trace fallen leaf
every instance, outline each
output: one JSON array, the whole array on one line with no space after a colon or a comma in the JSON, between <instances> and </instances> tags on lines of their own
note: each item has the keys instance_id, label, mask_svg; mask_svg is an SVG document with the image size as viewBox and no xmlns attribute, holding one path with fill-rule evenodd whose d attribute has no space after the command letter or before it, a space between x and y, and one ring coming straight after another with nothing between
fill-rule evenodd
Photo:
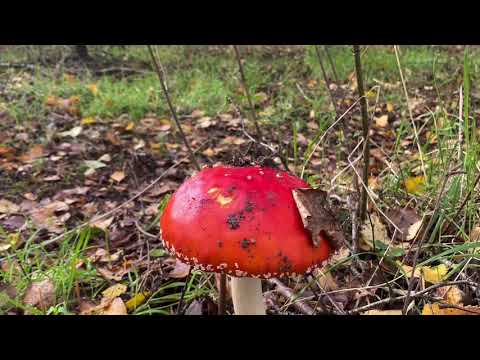
<instances>
[{"instance_id":1,"label":"fallen leaf","mask_svg":"<svg viewBox=\"0 0 480 360\"><path fill-rule=\"evenodd\" d=\"M433 267L426 267L428 266L421 267L421 272L425 281L430 282L428 283L436 284L440 282L444 279L448 272L448 267L444 264L440 264L440 265Z\"/></svg>"},{"instance_id":2,"label":"fallen leaf","mask_svg":"<svg viewBox=\"0 0 480 360\"><path fill-rule=\"evenodd\" d=\"M422 315L480 315L480 307L476 306L467 306L459 308L443 308L439 306L442 304L436 303L431 304L426 304L422 310Z\"/></svg>"},{"instance_id":3,"label":"fallen leaf","mask_svg":"<svg viewBox=\"0 0 480 360\"><path fill-rule=\"evenodd\" d=\"M391 113L392 112L394 111L394 107L392 103L387 103L386 108L387 108L387 112Z\"/></svg>"},{"instance_id":4,"label":"fallen leaf","mask_svg":"<svg viewBox=\"0 0 480 360\"><path fill-rule=\"evenodd\" d=\"M363 313L360 315L398 315L402 315L402 310L398 309L400 310L370 310Z\"/></svg>"},{"instance_id":5,"label":"fallen leaf","mask_svg":"<svg viewBox=\"0 0 480 360\"><path fill-rule=\"evenodd\" d=\"M134 129L135 125L136 124L132 121L130 121L125 128L126 131L130 131Z\"/></svg>"},{"instance_id":6,"label":"fallen leaf","mask_svg":"<svg viewBox=\"0 0 480 360\"><path fill-rule=\"evenodd\" d=\"M37 144L32 147L28 153L20 156L19 158L21 161L26 163L31 162L46 155L44 148L41 144Z\"/></svg>"},{"instance_id":7,"label":"fallen leaf","mask_svg":"<svg viewBox=\"0 0 480 360\"><path fill-rule=\"evenodd\" d=\"M379 117L377 117L375 118L375 122L376 126L382 128L387 127L389 123L388 122L388 115L383 115Z\"/></svg>"},{"instance_id":8,"label":"fallen leaf","mask_svg":"<svg viewBox=\"0 0 480 360\"><path fill-rule=\"evenodd\" d=\"M82 119L80 123L82 124L80 125L92 125L96 123L96 119L92 117L86 117Z\"/></svg>"},{"instance_id":9,"label":"fallen leaf","mask_svg":"<svg viewBox=\"0 0 480 360\"><path fill-rule=\"evenodd\" d=\"M125 173L122 171L115 171L110 177L110 178L118 183L120 183L125 177Z\"/></svg>"},{"instance_id":10,"label":"fallen leaf","mask_svg":"<svg viewBox=\"0 0 480 360\"><path fill-rule=\"evenodd\" d=\"M110 298L112 299L117 297L123 294L127 291L127 286L123 284L116 284L111 286L102 292L102 296L105 298Z\"/></svg>"},{"instance_id":11,"label":"fallen leaf","mask_svg":"<svg viewBox=\"0 0 480 360\"><path fill-rule=\"evenodd\" d=\"M64 226L65 221L69 219L70 215L69 212L57 217L57 213L62 212L69 210L69 206L65 202L59 201L55 201L46 205L36 208L31 211L31 217L32 221L36 226L40 228L44 228L51 232L55 233L59 233L63 232Z\"/></svg>"},{"instance_id":12,"label":"fallen leaf","mask_svg":"<svg viewBox=\"0 0 480 360\"><path fill-rule=\"evenodd\" d=\"M35 282L30 285L26 291L23 300L23 304L31 306L36 307L44 311L54 304L55 298L55 289L53 284L50 279L46 279L39 282Z\"/></svg>"},{"instance_id":13,"label":"fallen leaf","mask_svg":"<svg viewBox=\"0 0 480 360\"><path fill-rule=\"evenodd\" d=\"M0 214L14 214L19 212L20 211L20 207L17 205L8 200L4 199L0 199Z\"/></svg>"},{"instance_id":14,"label":"fallen leaf","mask_svg":"<svg viewBox=\"0 0 480 360\"><path fill-rule=\"evenodd\" d=\"M151 293L147 291L146 292L142 292L138 293L126 302L125 304L128 311L132 311L144 303Z\"/></svg>"},{"instance_id":15,"label":"fallen leaf","mask_svg":"<svg viewBox=\"0 0 480 360\"><path fill-rule=\"evenodd\" d=\"M49 182L59 181L61 179L60 176L56 175L51 175L53 176L50 176L43 178L44 181Z\"/></svg>"},{"instance_id":16,"label":"fallen leaf","mask_svg":"<svg viewBox=\"0 0 480 360\"><path fill-rule=\"evenodd\" d=\"M211 120L211 117L203 117L197 120L197 127L199 127L203 129L205 129L209 127L214 124L214 121Z\"/></svg>"},{"instance_id":17,"label":"fallen leaf","mask_svg":"<svg viewBox=\"0 0 480 360\"><path fill-rule=\"evenodd\" d=\"M174 259L170 259L171 264L173 261L173 269L168 273L168 277L173 278L184 278L188 275L190 270L190 266L186 264L175 258Z\"/></svg>"},{"instance_id":18,"label":"fallen leaf","mask_svg":"<svg viewBox=\"0 0 480 360\"><path fill-rule=\"evenodd\" d=\"M84 163L89 169L93 169L94 170L105 167L106 165L106 164L100 161L92 160L85 160Z\"/></svg>"},{"instance_id":19,"label":"fallen leaf","mask_svg":"<svg viewBox=\"0 0 480 360\"><path fill-rule=\"evenodd\" d=\"M112 144L117 146L121 144L121 141L119 137L114 130L108 130L106 134L106 139Z\"/></svg>"},{"instance_id":20,"label":"fallen leaf","mask_svg":"<svg viewBox=\"0 0 480 360\"><path fill-rule=\"evenodd\" d=\"M212 157L215 156L215 152L212 148L208 148L202 152L202 154L208 157Z\"/></svg>"},{"instance_id":21,"label":"fallen leaf","mask_svg":"<svg viewBox=\"0 0 480 360\"><path fill-rule=\"evenodd\" d=\"M395 240L400 241L409 241L413 240L416 236L422 224L422 220L415 210L411 208L403 208L401 209L393 209L387 213L387 217L400 229L402 233L397 231L395 234Z\"/></svg>"},{"instance_id":22,"label":"fallen leaf","mask_svg":"<svg viewBox=\"0 0 480 360\"><path fill-rule=\"evenodd\" d=\"M460 290L458 286L454 285L450 285L452 286L439 287L441 288L436 289L436 294L440 297L444 299L448 304L455 305L462 305L465 294Z\"/></svg>"},{"instance_id":23,"label":"fallen leaf","mask_svg":"<svg viewBox=\"0 0 480 360\"><path fill-rule=\"evenodd\" d=\"M102 230L107 231L109 226L111 225L114 219L114 216L112 216L112 217L104 219L102 219L91 222L91 226L94 227L98 228Z\"/></svg>"},{"instance_id":24,"label":"fallen leaf","mask_svg":"<svg viewBox=\"0 0 480 360\"><path fill-rule=\"evenodd\" d=\"M83 129L81 126L77 126L68 131L61 132L59 135L62 137L66 137L69 136L75 138L79 136L82 133Z\"/></svg>"},{"instance_id":25,"label":"fallen leaf","mask_svg":"<svg viewBox=\"0 0 480 360\"><path fill-rule=\"evenodd\" d=\"M423 191L423 186L425 182L425 180L424 176L418 176L414 177L410 177L406 179L405 178L404 185L407 192L413 194L418 193Z\"/></svg>"},{"instance_id":26,"label":"fallen leaf","mask_svg":"<svg viewBox=\"0 0 480 360\"><path fill-rule=\"evenodd\" d=\"M304 226L309 232L311 236L312 244L317 247L321 238L326 238L334 248L339 248L344 244L345 240L343 233L334 215L329 206L326 193L319 189L293 189L292 193Z\"/></svg>"}]
</instances>

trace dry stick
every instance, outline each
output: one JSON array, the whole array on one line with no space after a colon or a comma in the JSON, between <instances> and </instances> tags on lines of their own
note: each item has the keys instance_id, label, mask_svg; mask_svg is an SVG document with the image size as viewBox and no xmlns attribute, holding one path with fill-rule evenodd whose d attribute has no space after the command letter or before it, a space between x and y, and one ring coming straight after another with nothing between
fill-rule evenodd
<instances>
[{"instance_id":1,"label":"dry stick","mask_svg":"<svg viewBox=\"0 0 480 360\"><path fill-rule=\"evenodd\" d=\"M360 214L359 214L361 222L364 222L367 208L367 191L368 185L369 163L369 123L367 107L367 103L364 92L363 76L360 55L360 47L357 45L353 45L357 83L358 91L361 101L360 103L361 109L364 143L363 154L364 165L363 170L363 182L365 187L362 189L360 205Z\"/></svg>"},{"instance_id":2,"label":"dry stick","mask_svg":"<svg viewBox=\"0 0 480 360\"><path fill-rule=\"evenodd\" d=\"M324 52L326 53L327 59L329 63L335 78L336 83L339 84L339 78L337 74L335 65L329 51L328 46L323 46Z\"/></svg>"},{"instance_id":3,"label":"dry stick","mask_svg":"<svg viewBox=\"0 0 480 360\"><path fill-rule=\"evenodd\" d=\"M437 197L433 213L427 225L424 230L422 237L419 242L417 246L418 246L417 250L414 255L412 270L412 275L408 282L409 283L406 297L405 298L404 306L401 314L406 314L409 303L411 296L411 292L413 288L415 270L417 265L418 259L422 246L433 223L434 222L439 209L443 193L445 189L446 184L449 177L448 173L444 178L442 184L441 189Z\"/></svg>"},{"instance_id":4,"label":"dry stick","mask_svg":"<svg viewBox=\"0 0 480 360\"><path fill-rule=\"evenodd\" d=\"M242 85L246 94L250 109L252 120L254 123L256 130L258 139L261 140L262 136L262 134L258 123L254 106L247 85L240 54L237 45L233 45L234 50L240 73Z\"/></svg>"},{"instance_id":5,"label":"dry stick","mask_svg":"<svg viewBox=\"0 0 480 360\"><path fill-rule=\"evenodd\" d=\"M224 274L220 274L219 298L218 311L218 315L222 315L225 314L226 306L225 307L226 292L227 282L226 275Z\"/></svg>"},{"instance_id":6,"label":"dry stick","mask_svg":"<svg viewBox=\"0 0 480 360\"><path fill-rule=\"evenodd\" d=\"M466 280L461 280L459 281L455 281L440 283L431 286L410 296L410 298L415 298L423 295L435 289L448 286L465 284L478 287L479 284L472 281ZM357 314L374 308L380 305L388 303L405 299L408 295L403 295L398 297L392 298L387 298L349 311L347 313L348 315Z\"/></svg>"},{"instance_id":7,"label":"dry stick","mask_svg":"<svg viewBox=\"0 0 480 360\"><path fill-rule=\"evenodd\" d=\"M425 178L427 177L424 162L423 155L420 144L417 130L416 125L414 121L412 112L405 80L404 78L402 69L399 57L399 53L397 45L395 45L394 48L397 64L399 71L405 96L410 119L414 132L415 140L416 140L423 172Z\"/></svg>"},{"instance_id":8,"label":"dry stick","mask_svg":"<svg viewBox=\"0 0 480 360\"><path fill-rule=\"evenodd\" d=\"M164 81L164 75L160 68L161 66L160 60L156 58L153 52L151 45L147 45L148 49L156 72L163 91L164 95L169 107L172 116L176 124L178 130L181 135L184 144L187 148L192 161L196 169L200 171L201 168L197 161L192 149L191 148L183 131L179 121L175 110L171 102L169 94L166 85Z\"/></svg>"},{"instance_id":9,"label":"dry stick","mask_svg":"<svg viewBox=\"0 0 480 360\"><path fill-rule=\"evenodd\" d=\"M337 117L338 113L336 102L331 87L330 89L330 84L331 84L329 80L325 70L320 52L318 45L315 45L315 48L317 56L325 83L331 99L331 101L335 111L335 117L336 115Z\"/></svg>"},{"instance_id":10,"label":"dry stick","mask_svg":"<svg viewBox=\"0 0 480 360\"><path fill-rule=\"evenodd\" d=\"M268 282L276 286L276 291L280 293L282 295L290 300L294 299L296 296L293 291L282 283L279 279L275 278L270 278L272 279L268 279ZM302 301L298 300L293 302L292 301L292 305L296 307L299 311L306 315L310 315L314 314L314 310L307 304Z\"/></svg>"}]
</instances>

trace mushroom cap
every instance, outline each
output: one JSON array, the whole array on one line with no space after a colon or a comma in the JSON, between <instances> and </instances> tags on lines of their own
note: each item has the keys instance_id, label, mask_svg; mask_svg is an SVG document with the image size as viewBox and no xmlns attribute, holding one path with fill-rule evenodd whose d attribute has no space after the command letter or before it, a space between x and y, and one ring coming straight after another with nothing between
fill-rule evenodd
<instances>
[{"instance_id":1,"label":"mushroom cap","mask_svg":"<svg viewBox=\"0 0 480 360\"><path fill-rule=\"evenodd\" d=\"M225 167L205 168L195 176L184 182L173 195L163 212L160 223L162 240L166 248L184 262L206 271L223 272L239 277L254 277L267 278L275 276L300 274L311 270L329 258L332 249L327 240L321 235L319 247L314 247L310 236L304 226L292 194L292 189L309 187L306 182L285 172L269 168L256 167Z\"/></svg>"}]
</instances>

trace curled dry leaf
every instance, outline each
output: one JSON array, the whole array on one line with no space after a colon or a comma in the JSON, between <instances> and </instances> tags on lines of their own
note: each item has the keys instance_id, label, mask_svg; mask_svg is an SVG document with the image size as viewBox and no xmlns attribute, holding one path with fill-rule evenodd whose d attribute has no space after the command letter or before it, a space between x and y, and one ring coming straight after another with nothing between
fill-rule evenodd
<instances>
[{"instance_id":1,"label":"curled dry leaf","mask_svg":"<svg viewBox=\"0 0 480 360\"><path fill-rule=\"evenodd\" d=\"M171 259L167 259L167 263L172 264L173 268L167 275L171 278L184 278L188 275L190 270L190 266L186 264L175 258L169 258Z\"/></svg>"},{"instance_id":2,"label":"curled dry leaf","mask_svg":"<svg viewBox=\"0 0 480 360\"><path fill-rule=\"evenodd\" d=\"M422 218L418 215L414 209L410 208L400 209L401 210L393 209L387 213L388 218L403 232L401 233L397 231L395 234L395 240L400 241L412 241L416 236L421 227L422 223Z\"/></svg>"},{"instance_id":3,"label":"curled dry leaf","mask_svg":"<svg viewBox=\"0 0 480 360\"><path fill-rule=\"evenodd\" d=\"M25 305L33 306L45 311L54 304L55 300L55 289L53 284L50 279L46 279L39 282L35 282L30 285L27 289L24 296L23 301Z\"/></svg>"},{"instance_id":4,"label":"curled dry leaf","mask_svg":"<svg viewBox=\"0 0 480 360\"><path fill-rule=\"evenodd\" d=\"M341 228L329 206L326 192L318 189L294 189L292 193L301 217L304 227L310 232L312 243L316 248L319 245L320 237L325 234L333 247L337 249L341 247L345 243L345 239Z\"/></svg>"},{"instance_id":5,"label":"curled dry leaf","mask_svg":"<svg viewBox=\"0 0 480 360\"><path fill-rule=\"evenodd\" d=\"M91 226L94 227L98 228L104 231L107 231L109 226L111 225L114 219L114 216L112 216L112 217L104 219L94 220L91 222Z\"/></svg>"}]
</instances>

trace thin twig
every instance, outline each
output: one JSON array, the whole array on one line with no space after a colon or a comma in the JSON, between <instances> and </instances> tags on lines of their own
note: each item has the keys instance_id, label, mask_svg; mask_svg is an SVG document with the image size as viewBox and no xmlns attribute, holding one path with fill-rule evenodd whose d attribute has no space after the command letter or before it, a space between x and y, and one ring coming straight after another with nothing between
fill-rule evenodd
<instances>
[{"instance_id":1,"label":"thin twig","mask_svg":"<svg viewBox=\"0 0 480 360\"><path fill-rule=\"evenodd\" d=\"M250 94L247 84L242 62L239 50L237 46L238 45L233 45L233 47L238 65L241 78L242 85L243 87L249 104L252 120L254 123L256 130L258 139L261 140L262 136L262 133L258 123L256 114L255 110Z\"/></svg>"},{"instance_id":2,"label":"thin twig","mask_svg":"<svg viewBox=\"0 0 480 360\"><path fill-rule=\"evenodd\" d=\"M293 291L293 290L284 285L279 279L275 278L269 278L268 282L276 286L276 291L285 297L292 301L292 305L295 307L301 312L306 315L310 315L314 314L314 310L307 304L300 300L294 300L296 296Z\"/></svg>"},{"instance_id":3,"label":"thin twig","mask_svg":"<svg viewBox=\"0 0 480 360\"><path fill-rule=\"evenodd\" d=\"M219 296L218 311L218 315L223 315L225 314L226 304L226 293L227 281L226 274L222 273L220 274L219 291Z\"/></svg>"},{"instance_id":4,"label":"thin twig","mask_svg":"<svg viewBox=\"0 0 480 360\"><path fill-rule=\"evenodd\" d=\"M164 74L161 69L162 66L160 60L156 58L153 52L151 45L147 45L151 58L151 59L160 82L163 93L168 104L169 109L184 143L188 150L192 162L197 170L201 171L201 168L197 161L197 160L187 140L186 136L183 131L178 118L175 110L172 104L164 79Z\"/></svg>"},{"instance_id":5,"label":"thin twig","mask_svg":"<svg viewBox=\"0 0 480 360\"><path fill-rule=\"evenodd\" d=\"M337 106L333 92L330 86L330 82L326 73L319 47L318 45L315 45L315 48L317 56L325 83L331 99L331 101L335 111L335 116L339 115L338 114Z\"/></svg>"},{"instance_id":6,"label":"thin twig","mask_svg":"<svg viewBox=\"0 0 480 360\"><path fill-rule=\"evenodd\" d=\"M360 204L360 214L359 214L361 222L365 220L367 205L367 192L368 186L369 164L369 122L367 106L367 102L364 91L363 75L360 56L360 48L357 44L352 47L354 51L355 65L358 92L361 100L361 109L363 133L364 142L363 157L364 164L363 169L363 182L365 186L362 190Z\"/></svg>"}]
</instances>

